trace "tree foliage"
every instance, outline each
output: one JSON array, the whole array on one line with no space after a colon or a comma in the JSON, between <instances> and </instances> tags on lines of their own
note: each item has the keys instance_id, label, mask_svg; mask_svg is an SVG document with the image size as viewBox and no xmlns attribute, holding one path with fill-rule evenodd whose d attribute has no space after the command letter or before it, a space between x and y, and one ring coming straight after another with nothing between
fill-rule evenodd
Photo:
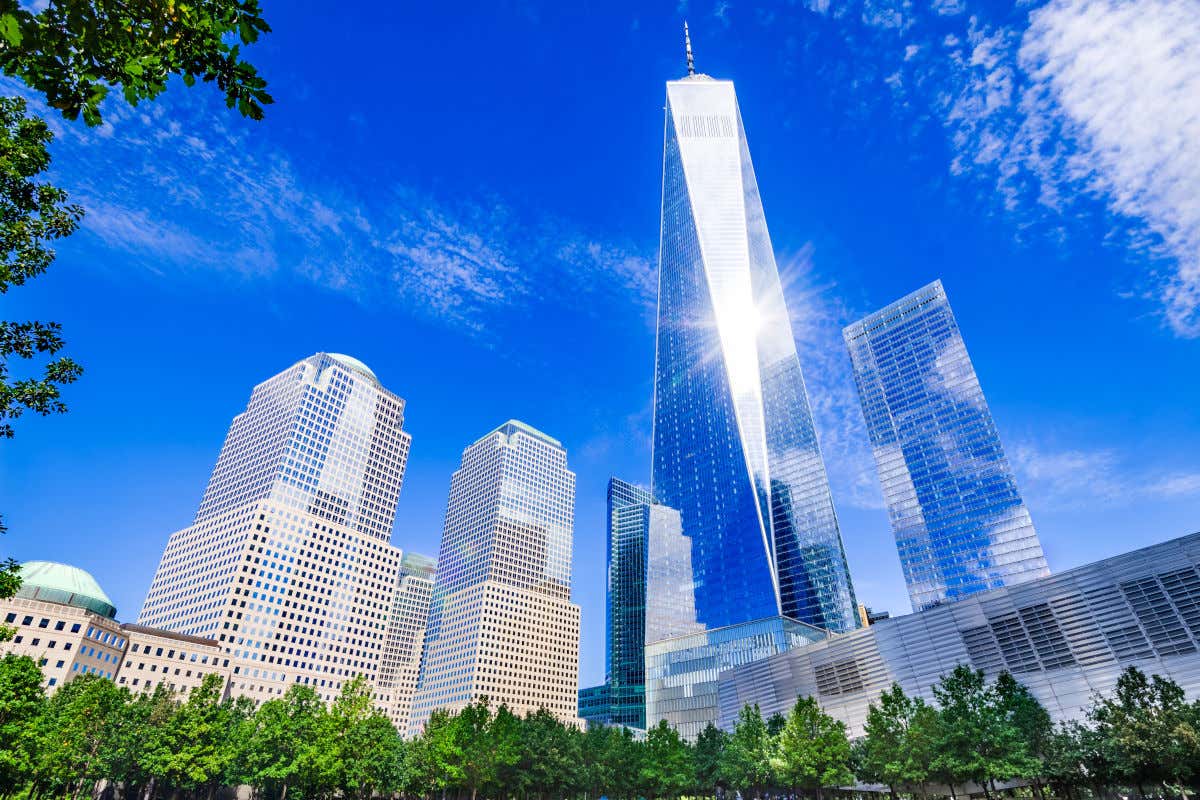
<instances>
[{"instance_id":1,"label":"tree foliage","mask_svg":"<svg viewBox=\"0 0 1200 800\"><path fill-rule=\"evenodd\" d=\"M264 106L273 102L257 69L242 57L242 49L269 31L257 0L55 0L34 4L0 0L0 71L24 84L70 121L81 116L89 127L102 123L102 104L111 89L117 88L126 102L134 105L161 95L174 75L190 86L198 80L215 84L229 106L248 118L262 119ZM0 295L45 272L56 256L50 244L75 232L83 215L82 207L69 203L66 192L43 179L50 162L51 133L44 120L28 114L24 98L0 98ZM83 373L80 364L60 354L64 344L61 327L57 322L0 321L0 437L11 438L15 432L11 422L26 412L48 415L66 411L61 389ZM10 369L12 360L43 362L18 378Z\"/></svg>"},{"instance_id":2,"label":"tree foliage","mask_svg":"<svg viewBox=\"0 0 1200 800\"><path fill-rule=\"evenodd\" d=\"M184 698L159 685L153 692L135 693L96 675L76 676L47 700L39 667L31 658L10 655L0 660L0 796L56 798L92 796L102 780L119 788L113 800L209 800L229 794L223 787L249 786L257 800L368 800L387 797L435 800L641 800L692 798L819 798L854 782L884 782L900 793L925 799L942 784L957 794L968 784L992 793L1006 776L1024 779L1042 800L1044 785L1066 800L1105 799L1122 788L1166 797L1197 786L1196 725L1200 710L1169 680L1127 669L1112 695L1095 699L1086 720L1052 726L1036 698L1010 675L988 682L967 667L946 675L933 692L936 704L910 696L894 684L870 707L863 737L851 743L842 724L825 713L813 698L803 697L772 727L756 706L745 706L730 733L709 725L691 744L663 721L639 739L626 728L572 728L544 710L518 716L481 698L457 713L434 712L420 735L406 742L373 704L369 685L361 677L346 681L335 700L325 705L311 686L294 685L282 696L256 705L245 699L227 697L220 678L211 676ZM984 729L1007 749L1006 754L978 738ZM968 740L980 751L968 759L962 753ZM977 718L953 719L965 709Z\"/></svg>"},{"instance_id":3,"label":"tree foliage","mask_svg":"<svg viewBox=\"0 0 1200 800\"><path fill-rule=\"evenodd\" d=\"M50 0L39 10L24 7L16 0L0 0L0 70L45 96L48 104L72 120L82 116L89 126L101 123L101 105L111 87L118 88L129 104L155 98L165 90L170 76L178 75L190 86L198 80L216 84L228 106L253 119L262 119L263 107L273 101L255 67L243 59L240 50L271 30L263 18L258 0L195 0L189 3L166 0Z\"/></svg>"}]
</instances>

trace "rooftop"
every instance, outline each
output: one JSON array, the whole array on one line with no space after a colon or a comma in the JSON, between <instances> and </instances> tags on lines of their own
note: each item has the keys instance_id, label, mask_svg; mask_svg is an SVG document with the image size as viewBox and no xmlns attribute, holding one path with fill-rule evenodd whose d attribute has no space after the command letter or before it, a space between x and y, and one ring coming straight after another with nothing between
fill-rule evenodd
<instances>
[{"instance_id":1,"label":"rooftop","mask_svg":"<svg viewBox=\"0 0 1200 800\"><path fill-rule=\"evenodd\" d=\"M563 445L560 441L537 429L529 425L518 420L513 419L504 423L476 441L481 441L491 436L496 433L501 433L508 436L518 432L524 433L547 443L558 448L563 449Z\"/></svg>"},{"instance_id":2,"label":"rooftop","mask_svg":"<svg viewBox=\"0 0 1200 800\"><path fill-rule=\"evenodd\" d=\"M359 360L348 355L336 353L326 353L330 358L338 362L344 366L365 376L375 383L379 383L377 376L366 364Z\"/></svg>"},{"instance_id":3,"label":"rooftop","mask_svg":"<svg viewBox=\"0 0 1200 800\"><path fill-rule=\"evenodd\" d=\"M91 574L77 567L57 562L43 561L30 561L21 566L22 583L17 596L81 608L111 619L115 618L116 610L111 600L99 585Z\"/></svg>"}]
</instances>

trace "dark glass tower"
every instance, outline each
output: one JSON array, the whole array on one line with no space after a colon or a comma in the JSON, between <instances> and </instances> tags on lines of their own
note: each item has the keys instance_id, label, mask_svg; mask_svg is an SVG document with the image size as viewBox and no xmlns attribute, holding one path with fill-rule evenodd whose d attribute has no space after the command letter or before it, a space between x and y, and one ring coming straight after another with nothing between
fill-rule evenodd
<instances>
[{"instance_id":1,"label":"dark glass tower","mask_svg":"<svg viewBox=\"0 0 1200 800\"><path fill-rule=\"evenodd\" d=\"M1004 453L999 436L941 282L937 280L845 329L856 381L913 608L919 610L980 591L1003 587L1050 574L1042 548Z\"/></svg>"},{"instance_id":2,"label":"dark glass tower","mask_svg":"<svg viewBox=\"0 0 1200 800\"><path fill-rule=\"evenodd\" d=\"M639 729L645 729L645 673L644 650L646 631L646 560L651 508L650 492L614 477L608 486L608 568L606 673L608 677L611 723Z\"/></svg>"},{"instance_id":3,"label":"dark glass tower","mask_svg":"<svg viewBox=\"0 0 1200 800\"><path fill-rule=\"evenodd\" d=\"M667 86L653 453L653 497L681 513L683 535L690 540L690 571L683 583L694 597L695 621L706 630L781 615L835 632L857 627L856 604L836 518L733 84L696 74Z\"/></svg>"}]
</instances>

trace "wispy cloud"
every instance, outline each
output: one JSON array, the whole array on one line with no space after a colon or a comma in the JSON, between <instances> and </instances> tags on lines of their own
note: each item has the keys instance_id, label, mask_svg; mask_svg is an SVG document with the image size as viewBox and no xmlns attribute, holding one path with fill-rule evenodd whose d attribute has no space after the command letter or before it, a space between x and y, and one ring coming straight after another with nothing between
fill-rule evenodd
<instances>
[{"instance_id":1,"label":"wispy cloud","mask_svg":"<svg viewBox=\"0 0 1200 800\"><path fill-rule=\"evenodd\" d=\"M1109 449L1054 449L1024 440L1012 448L1011 459L1030 508L1054 510L1125 506L1149 500L1169 500L1200 496L1200 472L1165 472L1148 470L1134 465L1119 453Z\"/></svg>"},{"instance_id":2,"label":"wispy cloud","mask_svg":"<svg viewBox=\"0 0 1200 800\"><path fill-rule=\"evenodd\" d=\"M932 121L943 133L951 173L990 194L1022 234L1035 227L1049 237L1061 237L1078 216L1092 216L1099 200L1107 240L1129 250L1144 271L1136 293L1155 302L1165 325L1180 337L1200 337L1200 142L1200 17L1194 0L1053 0L1000 7L962 0L863 0L841 4L807 2L807 10L829 16L837 24L821 27L821 36L842 36L853 58L818 67L857 96L864 118L882 103L890 104L897 124L923 136ZM800 40L790 37L782 58L791 65Z\"/></svg>"},{"instance_id":3,"label":"wispy cloud","mask_svg":"<svg viewBox=\"0 0 1200 800\"><path fill-rule=\"evenodd\" d=\"M213 272L242 281L303 281L349 297L364 305L391 307L472 333L491 337L499 320L517 320L544 302L590 314L596 306L622 304L641 314L652 303L654 288L651 254L628 241L607 240L570 221L537 212L525 212L484 191L473 197L440 197L401 182L364 194L352 182L322 177L270 143L263 129L248 131L200 93L180 91L141 109L112 104L104 128L86 133L47 114L56 128L55 166L59 179L89 211L83 226L98 242L161 277Z\"/></svg>"},{"instance_id":4,"label":"wispy cloud","mask_svg":"<svg viewBox=\"0 0 1200 800\"><path fill-rule=\"evenodd\" d=\"M814 265L814 251L811 245L780 258L779 265L801 365L835 502L860 508L877 509L884 507L864 419L854 383L848 354L841 333L845 325L861 316L846 303L833 283L822 279Z\"/></svg>"}]
</instances>

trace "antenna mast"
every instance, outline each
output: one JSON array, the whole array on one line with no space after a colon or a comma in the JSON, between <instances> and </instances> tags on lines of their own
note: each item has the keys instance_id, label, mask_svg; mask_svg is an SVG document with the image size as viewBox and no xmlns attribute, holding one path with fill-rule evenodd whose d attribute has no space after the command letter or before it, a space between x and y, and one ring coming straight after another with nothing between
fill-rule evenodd
<instances>
[{"instance_id":1,"label":"antenna mast","mask_svg":"<svg viewBox=\"0 0 1200 800\"><path fill-rule=\"evenodd\" d=\"M688 75L690 76L695 75L694 61L689 31L687 21L684 22L685 41Z\"/></svg>"}]
</instances>

